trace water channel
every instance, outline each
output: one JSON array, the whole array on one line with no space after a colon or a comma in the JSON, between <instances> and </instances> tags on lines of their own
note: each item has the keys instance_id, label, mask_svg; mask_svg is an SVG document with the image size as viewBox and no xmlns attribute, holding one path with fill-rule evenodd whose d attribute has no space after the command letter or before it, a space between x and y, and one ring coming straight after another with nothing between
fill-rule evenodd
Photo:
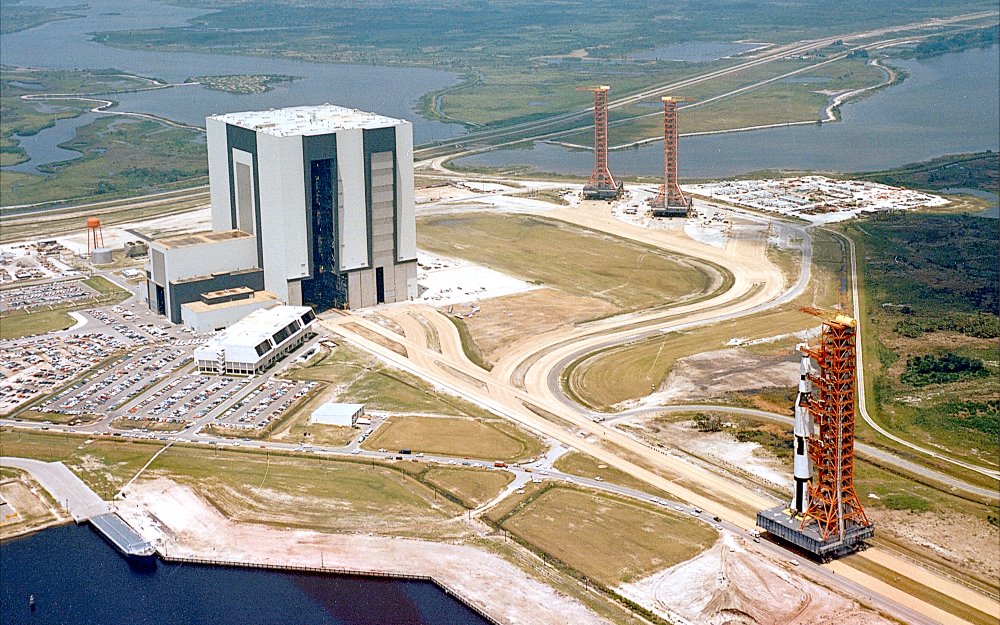
<instances>
[{"instance_id":1,"label":"water channel","mask_svg":"<svg viewBox=\"0 0 1000 625\"><path fill-rule=\"evenodd\" d=\"M902 83L843 106L841 122L787 127L725 134L684 137L680 138L680 177L701 179L722 178L768 169L809 170L844 172L882 170L947 154L1000 149L1000 45L921 59L895 60L891 63L906 70L909 75ZM539 171L586 176L594 165L590 151L573 150L557 145L537 143L528 149L500 150L459 159L458 164L507 168L525 164ZM609 159L612 173L626 175L662 175L662 144L656 143L639 148L611 152Z\"/></svg>"},{"instance_id":2,"label":"water channel","mask_svg":"<svg viewBox=\"0 0 1000 625\"><path fill-rule=\"evenodd\" d=\"M489 625L485 620L431 582L169 563L137 564L124 558L87 526L64 525L0 544L0 625L204 625L251 625L279 623L323 625ZM28 596L35 595L35 610L29 609Z\"/></svg>"}]
</instances>

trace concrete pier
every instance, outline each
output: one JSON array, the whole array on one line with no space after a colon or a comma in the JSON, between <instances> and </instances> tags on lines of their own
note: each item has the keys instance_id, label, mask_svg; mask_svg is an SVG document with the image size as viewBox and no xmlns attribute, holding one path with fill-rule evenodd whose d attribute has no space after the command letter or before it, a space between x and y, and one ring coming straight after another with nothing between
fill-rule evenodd
<instances>
[{"instance_id":1,"label":"concrete pier","mask_svg":"<svg viewBox=\"0 0 1000 625\"><path fill-rule=\"evenodd\" d=\"M57 502L68 510L76 523L90 522L92 526L126 556L146 557L155 554L155 546L143 538L127 524L95 493L78 477L74 474L61 462L46 462L30 459L10 457L0 457L0 466L20 469L28 472Z\"/></svg>"}]
</instances>

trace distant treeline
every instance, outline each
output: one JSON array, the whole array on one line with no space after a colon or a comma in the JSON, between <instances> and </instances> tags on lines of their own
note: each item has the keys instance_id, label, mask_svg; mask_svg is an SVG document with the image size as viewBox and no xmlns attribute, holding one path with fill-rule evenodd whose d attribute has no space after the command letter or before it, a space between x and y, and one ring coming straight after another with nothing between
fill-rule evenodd
<instances>
[{"instance_id":1,"label":"distant treeline","mask_svg":"<svg viewBox=\"0 0 1000 625\"><path fill-rule=\"evenodd\" d=\"M872 181L890 185L932 190L952 188L970 188L997 193L1000 188L1000 155L992 151L967 154L949 155L922 162L907 165L894 169L867 173L851 174L852 178Z\"/></svg>"},{"instance_id":2,"label":"distant treeline","mask_svg":"<svg viewBox=\"0 0 1000 625\"><path fill-rule=\"evenodd\" d=\"M987 28L959 33L954 35L930 38L916 45L909 53L904 52L904 56L912 56L918 58L924 58L972 48L985 47L1000 43L1000 24Z\"/></svg>"}]
</instances>

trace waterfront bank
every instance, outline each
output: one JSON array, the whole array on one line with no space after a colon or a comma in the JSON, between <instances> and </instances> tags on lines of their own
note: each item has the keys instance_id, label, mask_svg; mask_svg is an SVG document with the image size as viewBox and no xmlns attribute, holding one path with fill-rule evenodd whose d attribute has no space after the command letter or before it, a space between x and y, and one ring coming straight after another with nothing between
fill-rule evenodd
<instances>
[{"instance_id":1,"label":"waterfront bank","mask_svg":"<svg viewBox=\"0 0 1000 625\"><path fill-rule=\"evenodd\" d=\"M381 625L388 623L403 625L488 625L493 622L476 614L429 580L332 575L324 571L259 569L186 562L137 562L121 557L86 526L66 525L3 543L0 625L76 623L82 625L181 625L211 623L218 625L251 625L280 622L325 625ZM33 594L37 603L32 611L26 598Z\"/></svg>"}]
</instances>

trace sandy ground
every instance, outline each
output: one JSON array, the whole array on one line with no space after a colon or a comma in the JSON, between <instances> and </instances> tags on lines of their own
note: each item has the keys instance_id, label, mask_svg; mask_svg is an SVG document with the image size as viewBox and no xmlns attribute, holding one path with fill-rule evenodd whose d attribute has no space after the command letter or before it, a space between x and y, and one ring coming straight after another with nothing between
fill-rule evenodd
<instances>
[{"instance_id":1,"label":"sandy ground","mask_svg":"<svg viewBox=\"0 0 1000 625\"><path fill-rule=\"evenodd\" d=\"M42 494L44 492L35 480L23 473L22 477L5 479L0 482L0 506L0 539L7 539L70 521L69 516L62 510L58 508Z\"/></svg>"},{"instance_id":2,"label":"sandy ground","mask_svg":"<svg viewBox=\"0 0 1000 625\"><path fill-rule=\"evenodd\" d=\"M631 420L644 429L653 438L662 442L666 445L682 449L699 457L707 459L736 471L748 473L779 488L790 492L792 487L790 468L788 464L776 458L759 444L754 442L739 442L728 432L699 432L692 421L671 423L666 421L654 422L647 416Z\"/></svg>"},{"instance_id":3,"label":"sandy ground","mask_svg":"<svg viewBox=\"0 0 1000 625\"><path fill-rule=\"evenodd\" d=\"M171 556L263 563L430 575L459 594L462 598L503 623L533 625L573 623L577 625L606 623L582 605L528 576L515 566L496 556L470 547L406 539L351 535L334 535L302 530L285 530L260 525L236 523L225 518L188 488L164 478L138 482L129 488L126 499L118 504L118 512L145 537L156 542L160 551Z\"/></svg>"},{"instance_id":4,"label":"sandy ground","mask_svg":"<svg viewBox=\"0 0 1000 625\"><path fill-rule=\"evenodd\" d=\"M656 405L682 400L687 401L720 396L727 392L775 387L793 387L798 383L799 371L799 362L791 352L785 357L777 357L758 354L746 349L731 348L702 353L679 359L667 377L659 391L641 400L641 404Z\"/></svg>"},{"instance_id":5,"label":"sandy ground","mask_svg":"<svg viewBox=\"0 0 1000 625\"><path fill-rule=\"evenodd\" d=\"M611 314L616 310L610 303L595 299L574 296L552 288L542 288L528 292L479 302L480 310L465 321L485 358L492 362L508 352L512 345L532 342L538 334L569 326L577 322Z\"/></svg>"},{"instance_id":6,"label":"sandy ground","mask_svg":"<svg viewBox=\"0 0 1000 625\"><path fill-rule=\"evenodd\" d=\"M845 598L806 579L786 563L779 563L752 549L739 538L727 532L712 548L693 559L670 568L634 583L624 585L619 589L622 594L651 609L681 623L721 625L781 624L786 625L822 625L848 622L854 625L889 625L889 621Z\"/></svg>"},{"instance_id":7,"label":"sandy ground","mask_svg":"<svg viewBox=\"0 0 1000 625\"><path fill-rule=\"evenodd\" d=\"M539 288L524 281L484 266L457 259L443 257L423 252L418 252L418 282L421 293L417 301L433 306L440 307L511 295Z\"/></svg>"},{"instance_id":8,"label":"sandy ground","mask_svg":"<svg viewBox=\"0 0 1000 625\"><path fill-rule=\"evenodd\" d=\"M951 512L930 512L918 513L902 510L890 510L870 508L866 510L880 532L888 532L906 541L926 547L945 560L959 567L972 569L984 576L996 580L1000 579L1000 529L990 525L984 519Z\"/></svg>"}]
</instances>

